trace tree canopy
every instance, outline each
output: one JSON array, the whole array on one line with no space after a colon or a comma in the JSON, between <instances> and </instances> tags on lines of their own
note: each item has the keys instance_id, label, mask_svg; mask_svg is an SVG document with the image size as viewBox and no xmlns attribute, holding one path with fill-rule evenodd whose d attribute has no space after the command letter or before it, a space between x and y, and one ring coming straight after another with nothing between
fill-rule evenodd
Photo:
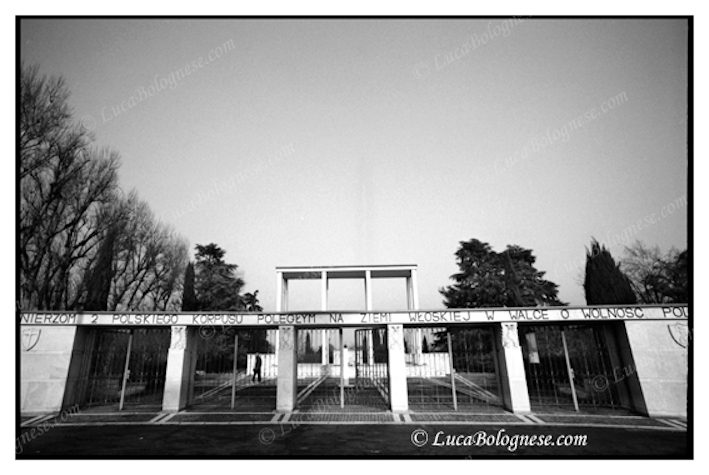
<instances>
[{"instance_id":1,"label":"tree canopy","mask_svg":"<svg viewBox=\"0 0 709 475\"><path fill-rule=\"evenodd\" d=\"M19 239L18 243L20 278L18 301L20 308L44 310L84 309L101 310L165 310L177 307L182 271L187 255L187 243L170 228L157 221L147 205L133 192L125 194L118 185L119 156L116 151L92 147L93 135L75 121L68 102L69 92L62 78L41 76L38 67L22 65L19 86L19 170L20 186Z\"/></svg>"},{"instance_id":2,"label":"tree canopy","mask_svg":"<svg viewBox=\"0 0 709 475\"><path fill-rule=\"evenodd\" d=\"M608 250L592 238L591 248L587 249L585 275L583 287L588 305L613 305L636 304L637 300L631 286L630 280L620 269L619 264L617 264Z\"/></svg>"},{"instance_id":3,"label":"tree canopy","mask_svg":"<svg viewBox=\"0 0 709 475\"><path fill-rule=\"evenodd\" d=\"M652 247L646 247L641 241L637 241L632 245L625 248L625 253L620 264L622 270L628 277L639 302L651 304L670 303L688 303L689 297L688 256L687 250L681 251L672 248L664 256L658 246Z\"/></svg>"},{"instance_id":4,"label":"tree canopy","mask_svg":"<svg viewBox=\"0 0 709 475\"><path fill-rule=\"evenodd\" d=\"M499 253L495 252L489 244L475 239L465 242L460 242L460 247L455 254L460 272L450 276L455 283L438 291L445 297L444 304L449 308L548 306L566 305L557 298L558 286L554 283L543 278L545 273L534 266L536 259L531 250L517 245L508 245L506 250Z\"/></svg>"},{"instance_id":5,"label":"tree canopy","mask_svg":"<svg viewBox=\"0 0 709 475\"><path fill-rule=\"evenodd\" d=\"M245 309L240 292L244 285L244 281L236 275L237 265L225 262L223 258L227 252L215 244L211 243L205 246L196 244L195 269L195 282L194 287L196 298L201 311L235 311Z\"/></svg>"}]
</instances>

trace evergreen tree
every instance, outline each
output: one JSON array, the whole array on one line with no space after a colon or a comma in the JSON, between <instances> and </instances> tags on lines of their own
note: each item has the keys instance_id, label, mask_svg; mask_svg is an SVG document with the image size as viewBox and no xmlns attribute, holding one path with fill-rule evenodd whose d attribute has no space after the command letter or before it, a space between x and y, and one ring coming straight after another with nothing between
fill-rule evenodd
<instances>
[{"instance_id":1,"label":"evergreen tree","mask_svg":"<svg viewBox=\"0 0 709 475\"><path fill-rule=\"evenodd\" d=\"M587 249L584 288L586 299L588 305L615 305L636 304L637 300L632 288L630 280L620 269L608 250L592 238L591 249Z\"/></svg>"},{"instance_id":2,"label":"evergreen tree","mask_svg":"<svg viewBox=\"0 0 709 475\"><path fill-rule=\"evenodd\" d=\"M489 244L473 239L467 242L460 242L461 248L455 253L460 272L451 276L455 283L439 291L445 297L444 304L449 308L504 307L527 306L552 306L565 305L557 298L558 286L552 282L544 279L545 272L538 271L534 265L536 259L530 250L514 245L508 246L506 250L500 253L493 251Z\"/></svg>"},{"instance_id":3,"label":"evergreen tree","mask_svg":"<svg viewBox=\"0 0 709 475\"><path fill-rule=\"evenodd\" d=\"M190 261L187 266L185 272L183 292L182 307L183 312L195 311L199 310L199 303L197 300L195 292L195 279L194 264Z\"/></svg>"},{"instance_id":4,"label":"evergreen tree","mask_svg":"<svg viewBox=\"0 0 709 475\"><path fill-rule=\"evenodd\" d=\"M236 311L243 308L243 302L239 293L245 282L236 276L237 264L227 264L223 259L226 252L216 244L212 243L206 246L196 245L197 253L195 257L196 261L195 268L195 293L201 311Z\"/></svg>"},{"instance_id":5,"label":"evergreen tree","mask_svg":"<svg viewBox=\"0 0 709 475\"><path fill-rule=\"evenodd\" d=\"M670 269L671 282L668 292L668 301L676 303L689 303L689 294L690 290L689 277L689 264L688 251L684 250L677 255L671 262Z\"/></svg>"},{"instance_id":6,"label":"evergreen tree","mask_svg":"<svg viewBox=\"0 0 709 475\"><path fill-rule=\"evenodd\" d=\"M243 301L246 311L251 312L260 312L264 309L259 305L259 301L257 296L259 291L257 290L252 293L245 293L243 297Z\"/></svg>"}]
</instances>

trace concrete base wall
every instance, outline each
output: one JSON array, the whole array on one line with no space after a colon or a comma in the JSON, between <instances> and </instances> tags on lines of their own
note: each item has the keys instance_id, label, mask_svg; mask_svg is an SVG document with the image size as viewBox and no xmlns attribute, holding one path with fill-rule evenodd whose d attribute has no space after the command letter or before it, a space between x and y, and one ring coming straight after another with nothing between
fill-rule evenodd
<instances>
[{"instance_id":1,"label":"concrete base wall","mask_svg":"<svg viewBox=\"0 0 709 475\"><path fill-rule=\"evenodd\" d=\"M52 413L61 411L65 405L65 397L72 358L76 361L77 356L80 360L82 356L75 352L75 343L77 332L77 326L21 326L20 369L20 410L23 415L28 415ZM75 372L72 377L77 377Z\"/></svg>"},{"instance_id":2,"label":"concrete base wall","mask_svg":"<svg viewBox=\"0 0 709 475\"><path fill-rule=\"evenodd\" d=\"M629 349L632 354L632 362L624 366L622 375L628 377L635 408L640 412L651 417L664 416L672 416L687 417L688 346L689 341L686 321L625 321L625 327Z\"/></svg>"},{"instance_id":3,"label":"concrete base wall","mask_svg":"<svg viewBox=\"0 0 709 475\"><path fill-rule=\"evenodd\" d=\"M687 417L688 347L690 340L686 320L627 320L607 326L604 330L612 343L609 351L616 378L626 379L619 396L622 404L630 406L639 413L654 417L661 416ZM56 326L22 325L20 356L20 408L23 415L55 413L83 401L86 373L91 355L93 328L88 326ZM496 358L495 362L501 397L506 408L516 413L531 412L522 352L518 340L516 323L493 323ZM172 340L168 355L163 410L175 412L187 406L192 398L196 358L196 327L176 326L172 328ZM339 365L298 365L296 361L295 326L280 326L278 355L264 354L264 377L271 372L278 376L277 389L277 411L290 412L295 408L298 375L310 369L314 376L327 372L332 376L339 375ZM407 363L403 343L403 325L388 324L389 397L392 411L408 411L407 377L415 367ZM448 355L429 354L431 366L445 368ZM354 377L354 367L347 366L347 376Z\"/></svg>"}]
</instances>

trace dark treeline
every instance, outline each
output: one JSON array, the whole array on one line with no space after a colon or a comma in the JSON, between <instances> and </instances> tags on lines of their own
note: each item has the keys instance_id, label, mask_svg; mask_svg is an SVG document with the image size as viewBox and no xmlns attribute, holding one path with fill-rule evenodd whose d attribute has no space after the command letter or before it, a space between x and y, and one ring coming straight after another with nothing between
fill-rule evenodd
<instances>
[{"instance_id":1,"label":"dark treeline","mask_svg":"<svg viewBox=\"0 0 709 475\"><path fill-rule=\"evenodd\" d=\"M18 305L23 309L50 310L176 310L180 308L182 280L188 257L188 243L170 227L158 221L146 203L135 192L123 193L118 182L119 156L115 151L95 148L91 134L74 121L68 102L69 93L62 78L43 78L36 66L27 67L21 66L19 117L19 167L20 193L19 238L20 292Z\"/></svg>"}]
</instances>

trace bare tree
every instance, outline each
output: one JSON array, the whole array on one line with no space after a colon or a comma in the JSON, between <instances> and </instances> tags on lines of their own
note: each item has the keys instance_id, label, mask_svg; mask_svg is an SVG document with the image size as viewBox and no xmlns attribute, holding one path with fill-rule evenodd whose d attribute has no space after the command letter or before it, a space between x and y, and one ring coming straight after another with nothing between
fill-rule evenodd
<instances>
[{"instance_id":1,"label":"bare tree","mask_svg":"<svg viewBox=\"0 0 709 475\"><path fill-rule=\"evenodd\" d=\"M97 150L90 147L91 137L71 121L71 111L67 103L69 93L61 79L39 77L36 67L23 68L21 72L20 117L20 257L21 280L20 285L22 307L26 308L47 309L71 308L79 303L80 286L76 286L78 275L88 268L88 264L106 230L105 211L117 188L118 154L108 150Z\"/></svg>"},{"instance_id":2,"label":"bare tree","mask_svg":"<svg viewBox=\"0 0 709 475\"><path fill-rule=\"evenodd\" d=\"M23 67L21 72L20 137L20 304L22 308L53 310L61 309L126 310L166 310L178 307L183 270L188 260L188 243L171 228L158 222L147 204L139 199L136 193L123 194L118 186L119 154L106 149L98 150L90 146L93 137L72 121L72 113L67 102L69 94L62 79L40 77L37 67Z\"/></svg>"},{"instance_id":3,"label":"bare tree","mask_svg":"<svg viewBox=\"0 0 709 475\"><path fill-rule=\"evenodd\" d=\"M158 222L146 202L140 200L135 192L131 192L128 196L120 200L112 220L117 229L117 233L114 256L112 282L108 308L112 310L166 310L179 305L174 301L179 292L183 270L188 258L188 243L169 227Z\"/></svg>"},{"instance_id":4,"label":"bare tree","mask_svg":"<svg viewBox=\"0 0 709 475\"><path fill-rule=\"evenodd\" d=\"M621 267L630 280L639 302L651 304L672 303L688 303L688 291L689 287L687 257L687 251L681 252L672 247L664 256L658 246L649 247L637 239L632 245L625 248L625 254L621 262Z\"/></svg>"}]
</instances>

